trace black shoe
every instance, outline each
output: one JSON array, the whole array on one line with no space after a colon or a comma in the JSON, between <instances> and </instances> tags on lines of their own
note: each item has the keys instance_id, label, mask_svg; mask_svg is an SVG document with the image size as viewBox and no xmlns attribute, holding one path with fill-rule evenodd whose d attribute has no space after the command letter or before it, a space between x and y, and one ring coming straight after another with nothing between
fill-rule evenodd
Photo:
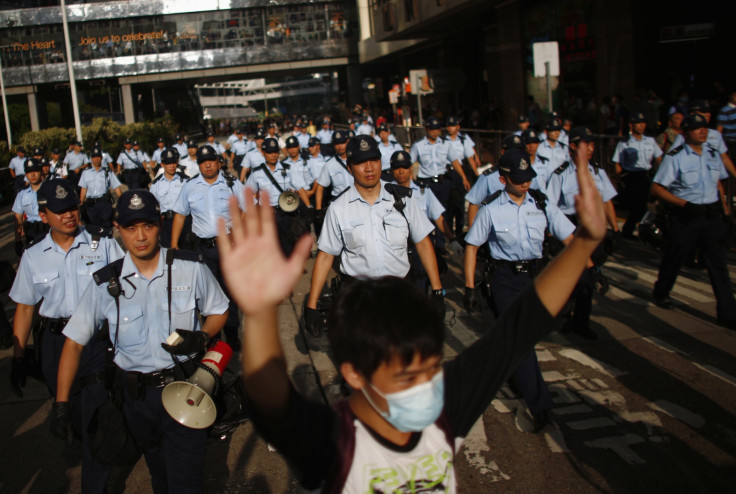
<instances>
[{"instance_id":1,"label":"black shoe","mask_svg":"<svg viewBox=\"0 0 736 494\"><path fill-rule=\"evenodd\" d=\"M573 331L576 334L584 338L591 340L596 340L598 337L598 335L588 327L584 327L586 328L574 328Z\"/></svg>"},{"instance_id":2,"label":"black shoe","mask_svg":"<svg viewBox=\"0 0 736 494\"><path fill-rule=\"evenodd\" d=\"M11 335L2 335L4 336L0 336L0 349L4 350L12 347L13 345L13 340Z\"/></svg>"},{"instance_id":3,"label":"black shoe","mask_svg":"<svg viewBox=\"0 0 736 494\"><path fill-rule=\"evenodd\" d=\"M652 299L654 304L661 308L666 309L672 309L673 307L673 303L670 297L668 296L662 297L658 297L654 295L653 294Z\"/></svg>"},{"instance_id":4,"label":"black shoe","mask_svg":"<svg viewBox=\"0 0 736 494\"><path fill-rule=\"evenodd\" d=\"M544 428L552 423L548 410L544 410L533 415L533 421L532 423L533 427L532 431L535 435L544 429Z\"/></svg>"}]
</instances>

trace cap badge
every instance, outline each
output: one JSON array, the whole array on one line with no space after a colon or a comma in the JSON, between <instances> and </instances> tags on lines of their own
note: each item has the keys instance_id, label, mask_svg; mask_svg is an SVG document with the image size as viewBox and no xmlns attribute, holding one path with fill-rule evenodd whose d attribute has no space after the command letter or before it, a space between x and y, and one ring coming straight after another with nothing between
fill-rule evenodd
<instances>
[{"instance_id":1,"label":"cap badge","mask_svg":"<svg viewBox=\"0 0 736 494\"><path fill-rule=\"evenodd\" d=\"M519 169L522 171L526 170L529 166L528 161L527 163L525 159L521 159L519 165Z\"/></svg>"},{"instance_id":2,"label":"cap badge","mask_svg":"<svg viewBox=\"0 0 736 494\"><path fill-rule=\"evenodd\" d=\"M362 139L360 143L360 150L364 152L369 150L370 148L369 144L366 139Z\"/></svg>"},{"instance_id":3,"label":"cap badge","mask_svg":"<svg viewBox=\"0 0 736 494\"><path fill-rule=\"evenodd\" d=\"M139 210L143 208L144 204L141 198L136 194L134 194L130 201L129 208L133 210Z\"/></svg>"},{"instance_id":4,"label":"cap badge","mask_svg":"<svg viewBox=\"0 0 736 494\"><path fill-rule=\"evenodd\" d=\"M397 156L397 161L404 161L404 159L405 159L403 154L401 153L400 152Z\"/></svg>"},{"instance_id":5,"label":"cap badge","mask_svg":"<svg viewBox=\"0 0 736 494\"><path fill-rule=\"evenodd\" d=\"M513 140L515 144L521 143L520 142L520 138L518 136L514 136Z\"/></svg>"},{"instance_id":6,"label":"cap badge","mask_svg":"<svg viewBox=\"0 0 736 494\"><path fill-rule=\"evenodd\" d=\"M65 188L58 184L55 190L55 198L58 199L64 199L67 197L68 193Z\"/></svg>"}]
</instances>

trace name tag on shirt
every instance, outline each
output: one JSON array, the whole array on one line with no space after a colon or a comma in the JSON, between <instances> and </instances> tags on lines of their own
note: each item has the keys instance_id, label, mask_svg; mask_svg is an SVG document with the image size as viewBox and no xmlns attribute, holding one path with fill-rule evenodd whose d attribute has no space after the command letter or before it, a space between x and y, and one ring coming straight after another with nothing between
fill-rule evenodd
<instances>
[{"instance_id":1,"label":"name tag on shirt","mask_svg":"<svg viewBox=\"0 0 736 494\"><path fill-rule=\"evenodd\" d=\"M187 285L184 285L180 286L172 286L171 290L172 292L176 292L191 291L191 286ZM165 291L167 288L169 287L165 287Z\"/></svg>"}]
</instances>

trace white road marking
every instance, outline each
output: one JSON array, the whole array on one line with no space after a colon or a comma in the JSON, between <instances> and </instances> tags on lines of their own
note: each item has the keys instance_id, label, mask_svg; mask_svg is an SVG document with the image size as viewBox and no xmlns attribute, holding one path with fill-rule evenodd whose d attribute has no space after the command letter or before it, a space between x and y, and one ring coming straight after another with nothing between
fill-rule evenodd
<instances>
[{"instance_id":1,"label":"white road marking","mask_svg":"<svg viewBox=\"0 0 736 494\"><path fill-rule=\"evenodd\" d=\"M563 374L557 371L551 370L553 371L543 371L542 376L545 382L548 383L563 381L566 381L580 377L578 373Z\"/></svg>"},{"instance_id":2,"label":"white road marking","mask_svg":"<svg viewBox=\"0 0 736 494\"><path fill-rule=\"evenodd\" d=\"M601 438L593 441L584 442L585 446L612 450L618 454L630 465L643 464L647 463L629 448L630 445L637 444L644 442L643 438L634 434L625 434L627 435Z\"/></svg>"},{"instance_id":3,"label":"white road marking","mask_svg":"<svg viewBox=\"0 0 736 494\"><path fill-rule=\"evenodd\" d=\"M14 438L19 436L35 428L43 425L50 413L52 406L52 400L47 400L29 417L17 428L13 435Z\"/></svg>"},{"instance_id":4,"label":"white road marking","mask_svg":"<svg viewBox=\"0 0 736 494\"><path fill-rule=\"evenodd\" d=\"M644 337L643 340L667 352L671 353L678 354L685 357L690 357L686 352L682 351L675 347L655 337Z\"/></svg>"},{"instance_id":5,"label":"white road marking","mask_svg":"<svg viewBox=\"0 0 736 494\"><path fill-rule=\"evenodd\" d=\"M626 402L625 397L621 394L615 391L610 390L594 391L583 390L580 393L584 400L593 405L605 406L605 407L610 408L614 406L620 408L624 406Z\"/></svg>"},{"instance_id":6,"label":"white road marking","mask_svg":"<svg viewBox=\"0 0 736 494\"><path fill-rule=\"evenodd\" d=\"M566 445L562 432L557 424L553 424L553 427L549 430L544 432L544 437L548 447L552 453L568 453L569 451Z\"/></svg>"},{"instance_id":7,"label":"white road marking","mask_svg":"<svg viewBox=\"0 0 736 494\"><path fill-rule=\"evenodd\" d=\"M708 365L703 365L693 362L693 365L701 369L731 385L736 387L736 378L712 366Z\"/></svg>"},{"instance_id":8,"label":"white road marking","mask_svg":"<svg viewBox=\"0 0 736 494\"><path fill-rule=\"evenodd\" d=\"M563 384L554 384L547 386L552 396L553 402L557 404L569 404L578 403L581 401L580 397L576 394L572 392Z\"/></svg>"},{"instance_id":9,"label":"white road marking","mask_svg":"<svg viewBox=\"0 0 736 494\"><path fill-rule=\"evenodd\" d=\"M694 301L702 303L714 302L713 296L707 296L696 290L709 291L713 289L707 284L684 277L681 277L673 288L672 293L686 297ZM627 279L625 280L629 283L644 284L651 287L657 279L658 275L656 271L640 266L632 267L619 264L609 260L605 265L610 268L617 268L620 270L636 270L637 277L636 281ZM691 286L695 289L686 288L686 286Z\"/></svg>"},{"instance_id":10,"label":"white road marking","mask_svg":"<svg viewBox=\"0 0 736 494\"><path fill-rule=\"evenodd\" d=\"M658 411L676 419L694 428L700 428L704 426L706 422L703 417L677 404L664 400L659 400L647 404L653 410Z\"/></svg>"},{"instance_id":11,"label":"white road marking","mask_svg":"<svg viewBox=\"0 0 736 494\"><path fill-rule=\"evenodd\" d=\"M501 471L495 461L488 462L482 453L490 453L490 451L482 417L473 425L463 443L464 447L464 455L468 463L473 466L483 475L490 475L490 482L496 482L503 480L508 480L511 478Z\"/></svg>"},{"instance_id":12,"label":"white road marking","mask_svg":"<svg viewBox=\"0 0 736 494\"><path fill-rule=\"evenodd\" d=\"M579 363L585 366L601 372L611 377L618 377L626 374L624 372L614 367L599 361L591 357L576 349L566 348L559 351L559 355Z\"/></svg>"}]
</instances>

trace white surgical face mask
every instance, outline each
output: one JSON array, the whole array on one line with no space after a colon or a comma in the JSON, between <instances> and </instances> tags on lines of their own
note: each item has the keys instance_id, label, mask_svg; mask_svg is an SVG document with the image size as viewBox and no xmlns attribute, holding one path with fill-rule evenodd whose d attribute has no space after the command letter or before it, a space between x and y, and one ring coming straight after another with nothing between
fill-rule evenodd
<instances>
[{"instance_id":1,"label":"white surgical face mask","mask_svg":"<svg viewBox=\"0 0 736 494\"><path fill-rule=\"evenodd\" d=\"M444 384L443 371L440 370L430 381L420 384L399 392L383 394L372 385L368 384L373 390L387 402L389 408L389 412L383 412L376 406L363 387L361 390L369 403L379 414L398 430L402 432L420 432L437 420L441 413L444 406Z\"/></svg>"}]
</instances>

